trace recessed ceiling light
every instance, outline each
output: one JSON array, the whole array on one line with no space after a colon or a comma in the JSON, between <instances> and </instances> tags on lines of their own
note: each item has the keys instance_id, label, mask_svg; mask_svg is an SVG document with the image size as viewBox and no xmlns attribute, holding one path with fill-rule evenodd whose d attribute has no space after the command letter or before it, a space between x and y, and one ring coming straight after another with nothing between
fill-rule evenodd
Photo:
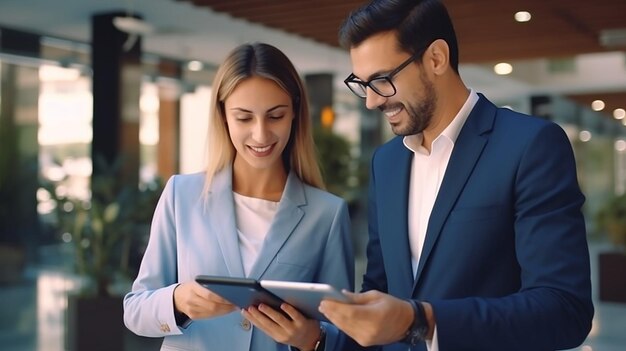
<instances>
[{"instance_id":1,"label":"recessed ceiling light","mask_svg":"<svg viewBox=\"0 0 626 351\"><path fill-rule=\"evenodd\" d=\"M586 130L583 130L579 132L579 139L583 142L587 142L591 140L592 136L590 132Z\"/></svg>"},{"instance_id":2,"label":"recessed ceiling light","mask_svg":"<svg viewBox=\"0 0 626 351\"><path fill-rule=\"evenodd\" d=\"M613 117L616 119L621 120L625 118L626 116L626 110L622 109L623 108L618 108L613 111Z\"/></svg>"},{"instance_id":3,"label":"recessed ceiling light","mask_svg":"<svg viewBox=\"0 0 626 351\"><path fill-rule=\"evenodd\" d=\"M188 62L187 67L190 71L199 71L203 69L203 63L199 61L195 60L193 60Z\"/></svg>"},{"instance_id":4,"label":"recessed ceiling light","mask_svg":"<svg viewBox=\"0 0 626 351\"><path fill-rule=\"evenodd\" d=\"M514 17L517 22L526 22L530 21L532 16L531 16L530 12L526 11L519 11L515 13Z\"/></svg>"},{"instance_id":5,"label":"recessed ceiling light","mask_svg":"<svg viewBox=\"0 0 626 351\"><path fill-rule=\"evenodd\" d=\"M512 65L508 63L499 63L494 66L494 72L499 75L507 75L511 73L512 73L513 69Z\"/></svg>"},{"instance_id":6,"label":"recessed ceiling light","mask_svg":"<svg viewBox=\"0 0 626 351\"><path fill-rule=\"evenodd\" d=\"M591 104L591 108L595 111L601 111L605 108L605 104L604 101L600 100L594 100Z\"/></svg>"}]
</instances>

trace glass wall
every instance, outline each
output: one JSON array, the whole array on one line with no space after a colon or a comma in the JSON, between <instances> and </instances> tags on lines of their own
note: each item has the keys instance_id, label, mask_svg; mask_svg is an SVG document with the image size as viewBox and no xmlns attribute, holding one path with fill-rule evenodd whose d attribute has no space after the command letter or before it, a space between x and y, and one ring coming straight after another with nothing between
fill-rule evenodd
<instances>
[{"instance_id":1,"label":"glass wall","mask_svg":"<svg viewBox=\"0 0 626 351\"><path fill-rule=\"evenodd\" d=\"M0 53L0 300L21 302L17 304L2 304L0 311L0 343L13 350L66 350L65 326L68 293L77 290L83 283L74 275L76 260L76 246L87 247L93 244L84 239L76 242L76 236L62 221L76 221L71 215L79 209L90 211L92 198L91 178L93 166L91 157L93 106L91 69L85 64L84 48L63 43L64 49L44 49L46 58L36 59ZM159 149L164 131L160 121L164 116L174 122L176 143L180 142L182 146L175 145L174 170L182 172L200 171L203 167L210 86L211 73L194 74L194 85L184 84L181 79L161 76L145 66L139 96L140 125L137 137L140 143L139 196L137 211L149 221L161 188L154 181L164 175L159 169L160 156ZM133 237L132 248L123 248L129 253L119 262L130 272L138 266L148 235L146 225L141 224L141 235ZM118 291L126 292L129 288L129 281L122 281ZM169 102L167 113L162 108L163 100ZM176 123L182 123L180 132Z\"/></svg>"}]
</instances>

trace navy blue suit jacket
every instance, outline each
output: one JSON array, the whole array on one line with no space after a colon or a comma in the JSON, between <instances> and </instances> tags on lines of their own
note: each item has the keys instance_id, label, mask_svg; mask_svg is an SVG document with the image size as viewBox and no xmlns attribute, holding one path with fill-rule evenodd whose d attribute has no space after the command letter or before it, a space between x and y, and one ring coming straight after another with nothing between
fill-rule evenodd
<instances>
[{"instance_id":1,"label":"navy blue suit jacket","mask_svg":"<svg viewBox=\"0 0 626 351\"><path fill-rule=\"evenodd\" d=\"M563 130L556 124L495 106L480 94L479 100L470 114L457 139L430 217L424 245L415 279L412 273L408 234L408 198L412 152L403 145L402 137L396 137L378 149L373 156L370 181L368 217L370 238L367 249L368 262L363 284L363 291L375 289L403 298L410 298L431 302L435 313L440 350L551 350L575 347L583 341L590 329L593 312L591 297L589 258L584 220L581 211L584 199L577 182L575 161L570 144ZM407 350L407 344L386 345L385 350ZM425 344L414 348L426 350Z\"/></svg>"}]
</instances>

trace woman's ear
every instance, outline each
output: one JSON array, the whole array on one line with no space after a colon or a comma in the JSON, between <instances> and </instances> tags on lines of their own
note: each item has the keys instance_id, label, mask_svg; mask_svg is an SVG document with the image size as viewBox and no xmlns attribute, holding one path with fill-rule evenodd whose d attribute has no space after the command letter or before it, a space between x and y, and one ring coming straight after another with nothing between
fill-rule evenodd
<instances>
[{"instance_id":1,"label":"woman's ear","mask_svg":"<svg viewBox=\"0 0 626 351\"><path fill-rule=\"evenodd\" d=\"M435 75L441 75L447 71L450 68L449 63L449 47L446 41L442 39L437 39L429 46L425 53L424 58L424 64L429 65L429 67Z\"/></svg>"}]
</instances>

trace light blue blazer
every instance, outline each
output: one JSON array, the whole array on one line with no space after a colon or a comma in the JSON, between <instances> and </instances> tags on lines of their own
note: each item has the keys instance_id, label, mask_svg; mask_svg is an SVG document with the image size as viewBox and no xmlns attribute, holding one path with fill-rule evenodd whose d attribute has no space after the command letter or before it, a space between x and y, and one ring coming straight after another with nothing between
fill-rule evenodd
<instances>
[{"instance_id":1,"label":"light blue blazer","mask_svg":"<svg viewBox=\"0 0 626 351\"><path fill-rule=\"evenodd\" d=\"M174 320L173 291L178 283L192 280L198 274L245 277L239 248L232 188L232 170L230 166L216 175L207 197L203 195L204 173L172 176L167 183L156 209L152 223L150 239L137 277L130 292L124 297L124 322L129 329L138 335L164 338L161 350L287 350L288 346L277 343L260 330L245 327L244 320L239 310L221 317L195 321L186 329L179 328ZM327 283L339 288L353 290L354 278L354 261L350 230L350 221L346 203L340 198L329 193L302 183L295 173L290 172L278 209L258 258L248 276L257 279L264 279ZM328 328L327 349L331 349L337 340L336 328Z\"/></svg>"}]
</instances>

